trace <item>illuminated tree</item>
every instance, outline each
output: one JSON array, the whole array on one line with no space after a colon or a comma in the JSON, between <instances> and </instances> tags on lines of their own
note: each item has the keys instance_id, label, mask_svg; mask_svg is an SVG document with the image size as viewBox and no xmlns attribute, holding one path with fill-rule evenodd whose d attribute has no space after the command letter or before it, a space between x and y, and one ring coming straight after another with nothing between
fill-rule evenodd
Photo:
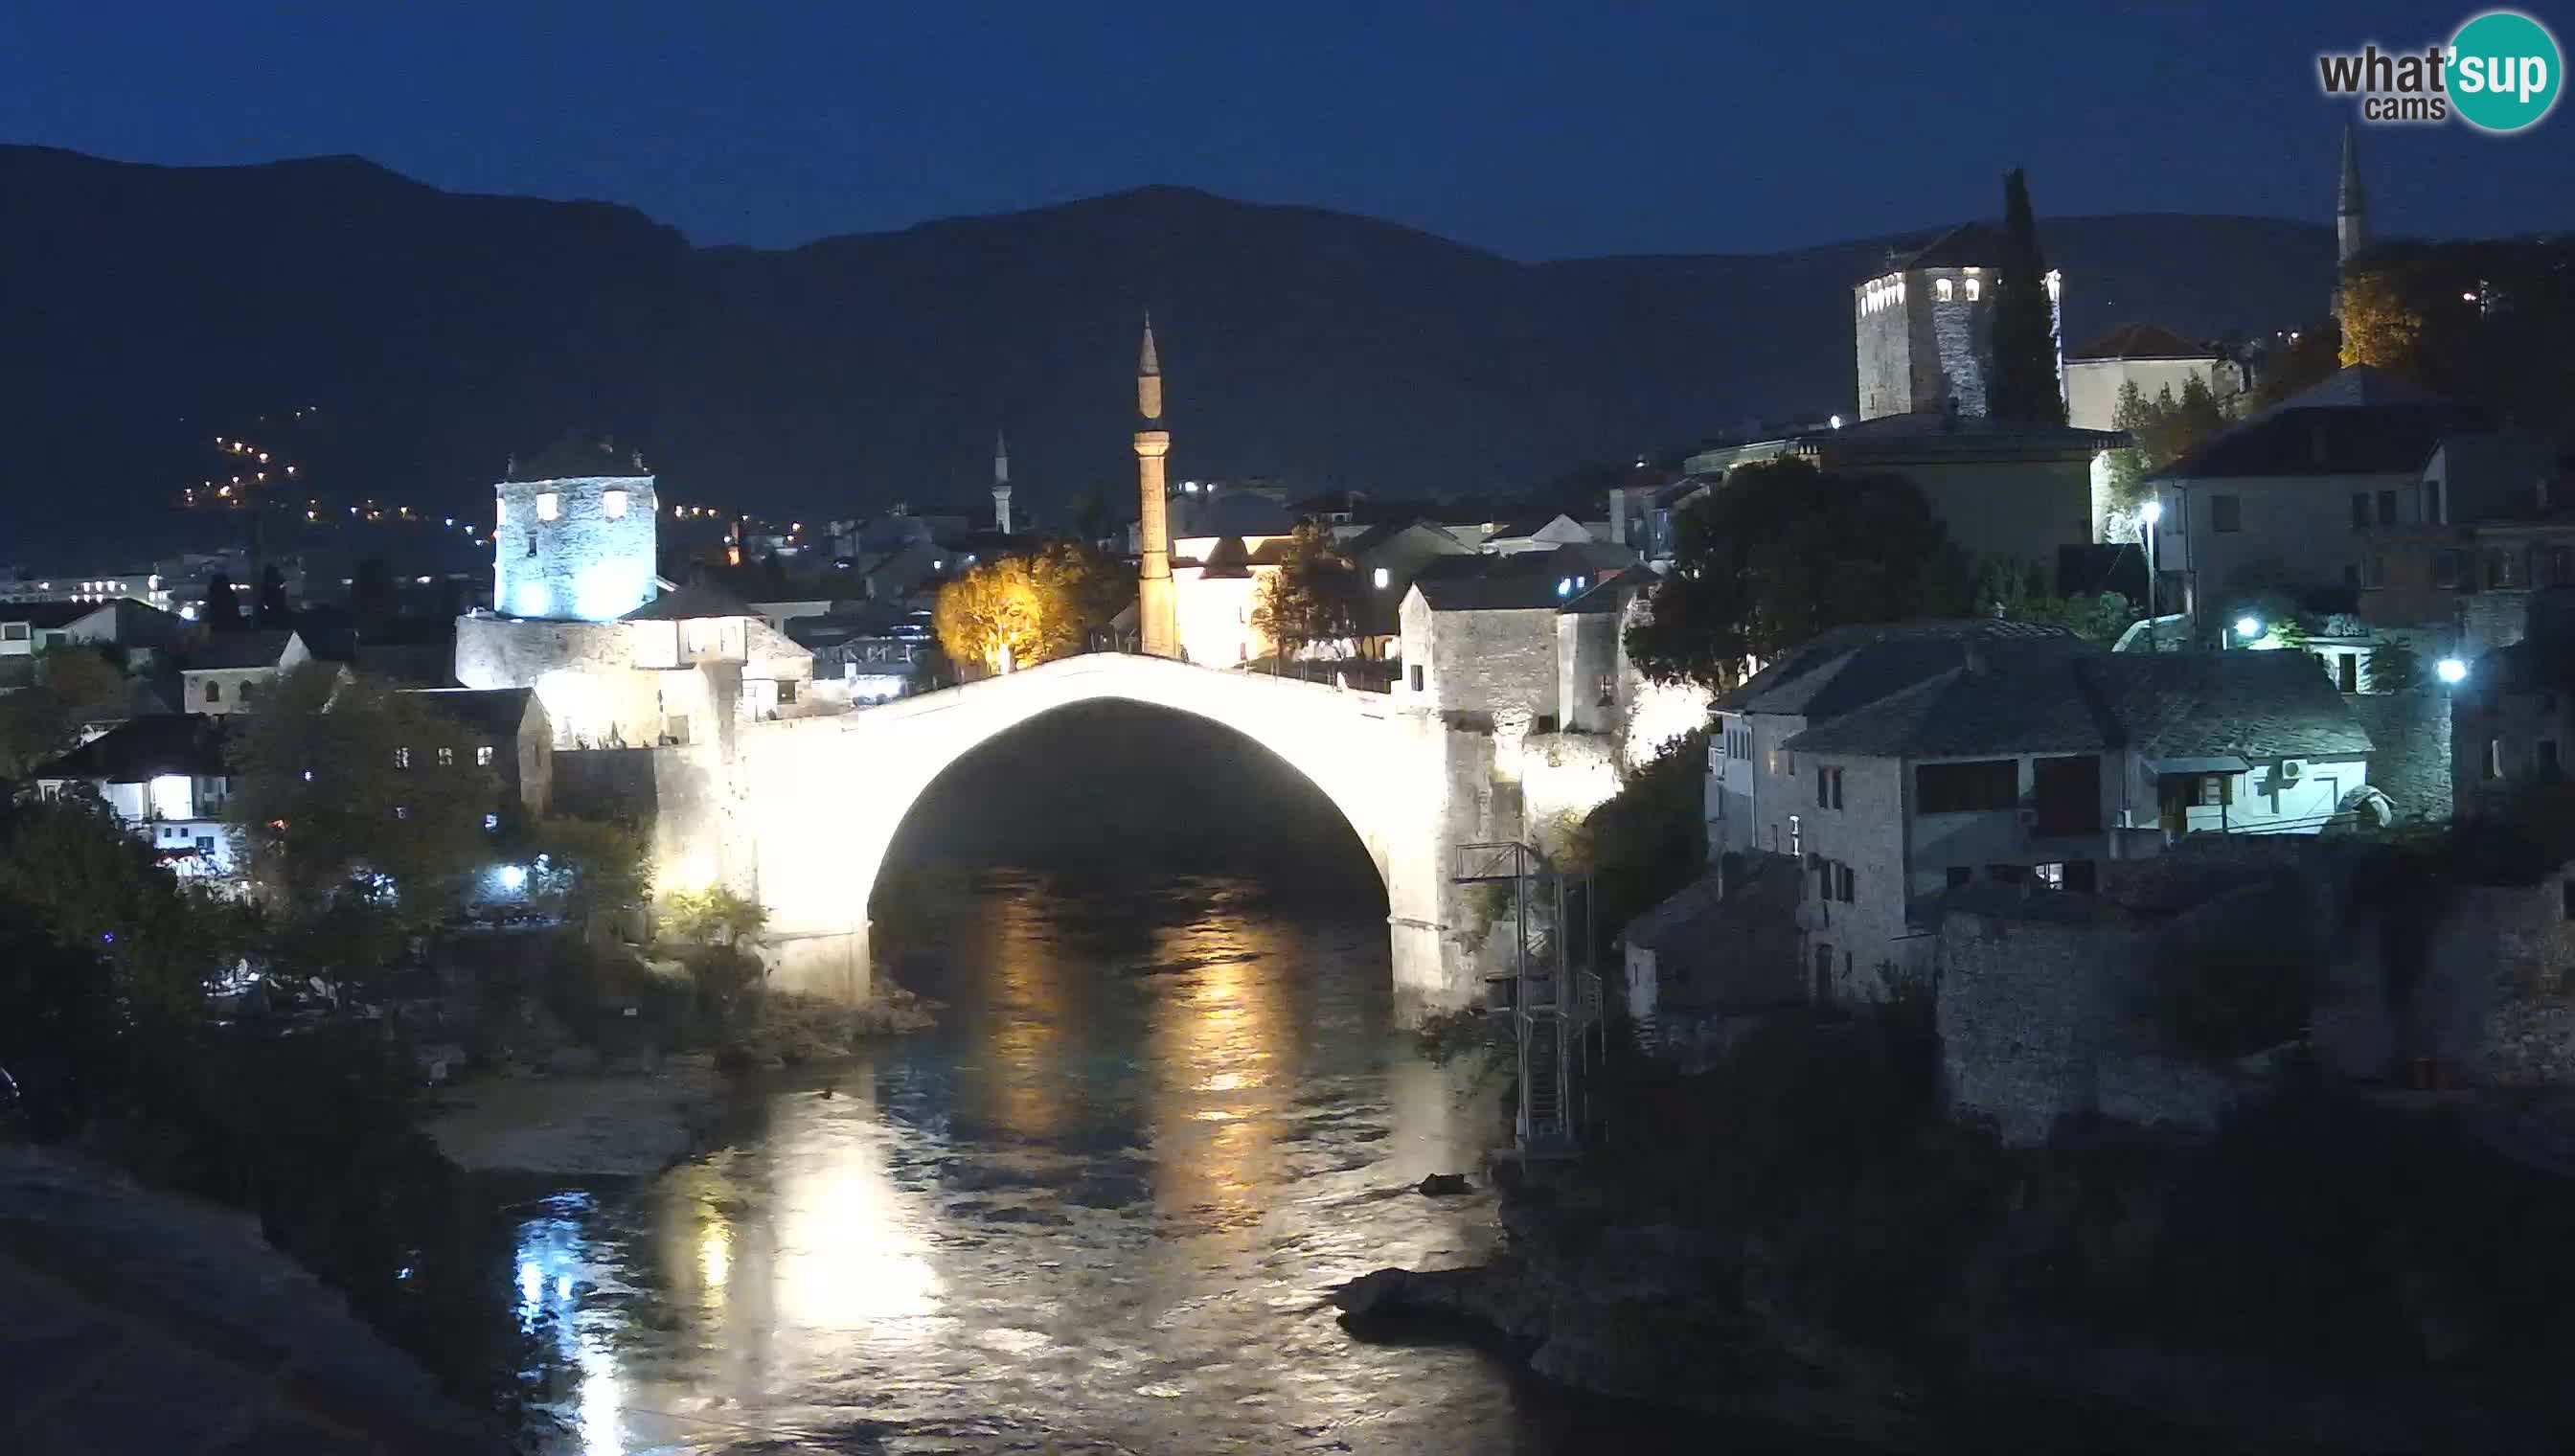
<instances>
[{"instance_id":1,"label":"illuminated tree","mask_svg":"<svg viewBox=\"0 0 2575 1456\"><path fill-rule=\"evenodd\" d=\"M2059 383L2053 309L2046 282L2048 269L2038 242L2023 172L2017 168L2004 176L2005 203L2002 248L1995 276L1991 344L1993 362L1987 412L1995 419L2064 424L2065 412Z\"/></svg>"},{"instance_id":2,"label":"illuminated tree","mask_svg":"<svg viewBox=\"0 0 2575 1456\"><path fill-rule=\"evenodd\" d=\"M1055 542L1033 556L1011 556L980 564L941 587L933 623L941 647L953 664L997 674L1081 653L1087 648L1091 630L1108 622L1124 594L1115 573L1095 551L1083 546Z\"/></svg>"},{"instance_id":3,"label":"illuminated tree","mask_svg":"<svg viewBox=\"0 0 2575 1456\"><path fill-rule=\"evenodd\" d=\"M461 899L467 880L497 857L485 820L499 807L499 783L489 768L478 765L467 729L422 699L370 678L345 678L336 666L314 663L284 673L238 723L226 752L235 776L226 814L237 857L281 928L284 953L318 971L342 974L370 972L406 935L444 918Z\"/></svg>"},{"instance_id":4,"label":"illuminated tree","mask_svg":"<svg viewBox=\"0 0 2575 1456\"><path fill-rule=\"evenodd\" d=\"M2423 315L2407 300L2401 282L2392 271L2360 270L2347 273L2339 297L2339 319L2341 327L2340 361L2343 366L2365 365L2410 373L2416 372L2424 329Z\"/></svg>"},{"instance_id":5,"label":"illuminated tree","mask_svg":"<svg viewBox=\"0 0 2575 1456\"><path fill-rule=\"evenodd\" d=\"M2224 429L2228 421L2204 379L2195 374L2186 379L2180 399L2176 400L2167 385L2149 402L2132 380L2122 385L2117 400L2112 427L2130 435L2132 445L2110 453L2109 478L2112 502L2123 510L2133 509L2143 497L2145 479L2175 462Z\"/></svg>"},{"instance_id":6,"label":"illuminated tree","mask_svg":"<svg viewBox=\"0 0 2575 1456\"><path fill-rule=\"evenodd\" d=\"M663 925L672 938L699 944L718 944L735 947L757 940L767 926L768 912L764 906L723 885L702 890L673 892L662 903Z\"/></svg>"},{"instance_id":7,"label":"illuminated tree","mask_svg":"<svg viewBox=\"0 0 2575 1456\"><path fill-rule=\"evenodd\" d=\"M1264 581L1253 609L1252 626L1273 643L1281 661L1316 644L1346 644L1358 636L1364 596L1355 567L1333 550L1321 530L1310 523L1297 526L1290 540L1287 561Z\"/></svg>"},{"instance_id":8,"label":"illuminated tree","mask_svg":"<svg viewBox=\"0 0 2575 1456\"><path fill-rule=\"evenodd\" d=\"M1676 524L1675 562L1647 599L1647 615L1628 629L1625 640L1630 656L1650 678L1724 690L1741 680L1746 659L1772 660L1833 626L1959 616L1969 607L1967 564L1916 486L1899 476L1828 476L1793 458L1738 468L1723 484L1683 510Z\"/></svg>"}]
</instances>

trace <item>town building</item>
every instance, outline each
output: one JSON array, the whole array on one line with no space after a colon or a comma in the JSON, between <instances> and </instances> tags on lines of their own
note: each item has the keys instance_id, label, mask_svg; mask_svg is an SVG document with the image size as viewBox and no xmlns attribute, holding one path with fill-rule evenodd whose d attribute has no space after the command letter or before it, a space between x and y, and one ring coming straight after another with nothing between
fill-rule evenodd
<instances>
[{"instance_id":1,"label":"town building","mask_svg":"<svg viewBox=\"0 0 2575 1456\"><path fill-rule=\"evenodd\" d=\"M187 652L181 674L183 710L191 714L220 716L244 712L256 705L259 695L283 674L314 659L301 635L293 629L251 629L210 635Z\"/></svg>"},{"instance_id":2,"label":"town building","mask_svg":"<svg viewBox=\"0 0 2575 1456\"><path fill-rule=\"evenodd\" d=\"M1972 418L1986 415L1992 352L1993 285L2003 252L2002 234L1986 224L1974 223L1957 227L1906 253L1891 252L1882 271L1852 288L1860 422L1912 414L1938 415L1951 410ZM2061 276L2053 270L2045 278L2052 320L2051 334L2061 347Z\"/></svg>"},{"instance_id":3,"label":"town building","mask_svg":"<svg viewBox=\"0 0 2575 1456\"><path fill-rule=\"evenodd\" d=\"M1472 555L1471 549L1437 526L1417 519L1374 525L1341 541L1336 549L1350 561L1360 578L1366 601L1361 611L1361 655L1382 660L1400 655L1400 608L1413 582L1423 567L1439 559Z\"/></svg>"},{"instance_id":4,"label":"town building","mask_svg":"<svg viewBox=\"0 0 2575 1456\"><path fill-rule=\"evenodd\" d=\"M1552 552L1446 557L1428 562L1417 572L1399 610L1401 675L1393 691L1400 704L1494 721L1496 716L1515 716L1524 731L1551 732L1561 727L1558 613L1599 583L1605 571L1593 550L1569 546Z\"/></svg>"},{"instance_id":5,"label":"town building","mask_svg":"<svg viewBox=\"0 0 2575 1456\"><path fill-rule=\"evenodd\" d=\"M2064 367L2067 423L2075 428L2105 431L2120 429L2116 419L2120 394L2131 385L2149 405L2167 395L2177 402L2193 382L2208 390L2222 410L2239 397L2245 386L2243 372L2212 344L2185 338L2159 325L2132 321L2118 326L2069 352Z\"/></svg>"},{"instance_id":6,"label":"town building","mask_svg":"<svg viewBox=\"0 0 2575 1456\"><path fill-rule=\"evenodd\" d=\"M654 600L659 507L654 477L645 469L640 452L620 456L610 442L571 436L524 464L515 461L496 491L494 602L498 611L515 618L611 622Z\"/></svg>"},{"instance_id":7,"label":"town building","mask_svg":"<svg viewBox=\"0 0 2575 1456\"><path fill-rule=\"evenodd\" d=\"M53 797L76 782L96 793L176 873L186 878L228 880L236 874L233 847L224 825L224 808L231 794L232 770L225 756L228 725L223 718L192 713L134 718L34 770L39 791Z\"/></svg>"},{"instance_id":8,"label":"town building","mask_svg":"<svg viewBox=\"0 0 2575 1456\"><path fill-rule=\"evenodd\" d=\"M470 738L473 765L491 770L498 780L500 805L533 818L547 814L552 802L554 737L542 701L527 688L478 689L406 689L406 696L415 698L466 728Z\"/></svg>"},{"instance_id":9,"label":"town building","mask_svg":"<svg viewBox=\"0 0 2575 1456\"><path fill-rule=\"evenodd\" d=\"M2447 436L2434 448L2410 503L2417 520L2407 521L2400 496L2399 524L2374 526L2364 534L2360 614L2374 624L2417 629L2440 644L2441 653L2472 657L2522 637L2531 593L2575 584L2575 482L2552 434L2537 430L2469 431Z\"/></svg>"},{"instance_id":10,"label":"town building","mask_svg":"<svg viewBox=\"0 0 2575 1456\"><path fill-rule=\"evenodd\" d=\"M159 656L177 652L189 636L189 628L178 617L129 596L98 602L40 601L0 604L0 659L32 656L58 646L84 646L126 649L129 665L141 670Z\"/></svg>"}]
</instances>

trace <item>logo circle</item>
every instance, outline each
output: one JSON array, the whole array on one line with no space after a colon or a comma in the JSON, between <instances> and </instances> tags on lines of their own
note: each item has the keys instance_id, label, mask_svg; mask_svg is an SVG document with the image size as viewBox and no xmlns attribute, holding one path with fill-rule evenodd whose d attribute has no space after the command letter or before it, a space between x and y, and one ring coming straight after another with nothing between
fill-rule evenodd
<instances>
[{"instance_id":1,"label":"logo circle","mask_svg":"<svg viewBox=\"0 0 2575 1456\"><path fill-rule=\"evenodd\" d=\"M2562 88L2562 54L2553 35L2539 21L2515 11L2490 11L2470 19L2457 32L2451 44L2448 87L2452 104L2462 119L2483 130L2501 133L2519 131L2536 123L2551 110Z\"/></svg>"}]
</instances>

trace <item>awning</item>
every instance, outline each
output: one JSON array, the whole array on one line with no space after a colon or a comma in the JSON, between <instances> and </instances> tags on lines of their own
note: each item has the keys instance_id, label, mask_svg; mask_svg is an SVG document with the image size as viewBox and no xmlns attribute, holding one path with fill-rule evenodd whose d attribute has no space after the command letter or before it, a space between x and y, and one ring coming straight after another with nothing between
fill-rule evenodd
<instances>
[{"instance_id":1,"label":"awning","mask_svg":"<svg viewBox=\"0 0 2575 1456\"><path fill-rule=\"evenodd\" d=\"M2155 770L2160 773L2217 773L2250 771L2251 765L2240 756L2228 755L2207 756L2178 756L2152 760Z\"/></svg>"}]
</instances>

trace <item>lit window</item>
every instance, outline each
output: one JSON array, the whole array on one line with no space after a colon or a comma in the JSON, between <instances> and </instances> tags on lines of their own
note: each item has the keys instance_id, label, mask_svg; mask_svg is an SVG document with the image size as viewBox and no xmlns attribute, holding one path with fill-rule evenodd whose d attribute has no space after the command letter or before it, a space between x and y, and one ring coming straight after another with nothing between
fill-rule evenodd
<instances>
[{"instance_id":1,"label":"lit window","mask_svg":"<svg viewBox=\"0 0 2575 1456\"><path fill-rule=\"evenodd\" d=\"M476 761L478 766L488 766L492 764L494 751L491 745L486 744L476 747Z\"/></svg>"},{"instance_id":2,"label":"lit window","mask_svg":"<svg viewBox=\"0 0 2575 1456\"><path fill-rule=\"evenodd\" d=\"M1966 301L1975 302L1980 299L1981 289L1981 280L1973 277L1964 280L1964 293Z\"/></svg>"},{"instance_id":3,"label":"lit window","mask_svg":"<svg viewBox=\"0 0 2575 1456\"><path fill-rule=\"evenodd\" d=\"M442 766L454 766L454 750L450 747L442 746L437 749L438 762Z\"/></svg>"},{"instance_id":4,"label":"lit window","mask_svg":"<svg viewBox=\"0 0 2575 1456\"><path fill-rule=\"evenodd\" d=\"M628 501L628 494L625 490L613 490L603 492L603 513L606 518L612 520L622 519L627 515Z\"/></svg>"},{"instance_id":5,"label":"lit window","mask_svg":"<svg viewBox=\"0 0 2575 1456\"><path fill-rule=\"evenodd\" d=\"M1936 300L1942 302L1949 302L1953 300L1954 287L1951 280L1943 278L1935 281Z\"/></svg>"},{"instance_id":6,"label":"lit window","mask_svg":"<svg viewBox=\"0 0 2575 1456\"><path fill-rule=\"evenodd\" d=\"M1388 569L1380 567L1373 570L1373 585L1375 589L1382 590L1388 587L1390 579Z\"/></svg>"},{"instance_id":7,"label":"lit window","mask_svg":"<svg viewBox=\"0 0 2575 1456\"><path fill-rule=\"evenodd\" d=\"M484 827L487 831L496 831L499 826L499 819L497 813L487 813L484 817Z\"/></svg>"},{"instance_id":8,"label":"lit window","mask_svg":"<svg viewBox=\"0 0 2575 1456\"><path fill-rule=\"evenodd\" d=\"M394 750L394 763L397 768L408 768L411 764L411 756L408 746L397 746Z\"/></svg>"},{"instance_id":9,"label":"lit window","mask_svg":"<svg viewBox=\"0 0 2575 1456\"><path fill-rule=\"evenodd\" d=\"M560 493L546 492L536 495L536 516L539 521L552 521L559 518L560 510Z\"/></svg>"},{"instance_id":10,"label":"lit window","mask_svg":"<svg viewBox=\"0 0 2575 1456\"><path fill-rule=\"evenodd\" d=\"M399 820L408 819L408 807L399 805L394 809L395 817Z\"/></svg>"}]
</instances>

